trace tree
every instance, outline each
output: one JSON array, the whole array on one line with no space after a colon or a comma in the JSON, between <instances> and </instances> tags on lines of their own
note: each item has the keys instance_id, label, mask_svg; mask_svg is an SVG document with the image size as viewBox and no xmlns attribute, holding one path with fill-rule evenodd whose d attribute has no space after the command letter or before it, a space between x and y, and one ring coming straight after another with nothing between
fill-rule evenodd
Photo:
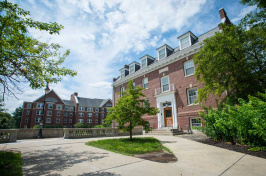
<instances>
[{"instance_id":1,"label":"tree","mask_svg":"<svg viewBox=\"0 0 266 176\"><path fill-rule=\"evenodd\" d=\"M20 128L20 124L22 115L23 108L21 107L17 108L16 108L14 112L12 114L14 122L14 127L16 128Z\"/></svg>"},{"instance_id":2,"label":"tree","mask_svg":"<svg viewBox=\"0 0 266 176\"><path fill-rule=\"evenodd\" d=\"M68 75L74 76L78 73L68 68L60 66L71 51L68 50L61 55L59 51L61 47L59 44L50 43L45 43L31 37L28 31L29 27L41 31L46 31L50 34L59 34L59 31L64 27L54 22L47 23L36 21L29 17L30 12L19 8L17 4L13 4L5 0L0 3L0 59L0 84L2 85L1 92L3 95L11 95L16 97L15 93L22 92L22 90L19 85L20 82L28 82L31 88L36 89L46 86L46 82L55 83L61 81L61 77Z\"/></svg>"},{"instance_id":3,"label":"tree","mask_svg":"<svg viewBox=\"0 0 266 176\"><path fill-rule=\"evenodd\" d=\"M142 92L143 88L139 87L134 87L132 79L128 81L127 89L123 92L119 92L122 96L117 102L115 106L115 107L109 109L109 112L107 118L105 119L105 123L108 124L112 123L113 119L117 124L118 122L118 128L122 130L127 131L130 133L130 139L132 142L132 129L137 126L143 126L145 129L149 127L149 123L141 118L144 114L155 115L160 111L156 108L152 107L150 107L150 103L146 101L145 96Z\"/></svg>"},{"instance_id":4,"label":"tree","mask_svg":"<svg viewBox=\"0 0 266 176\"><path fill-rule=\"evenodd\" d=\"M266 47L266 35L265 14L261 14L261 12L266 10L263 8L249 14L241 21L239 25L222 25L223 30L217 33L212 37L207 39L203 42L203 46L201 50L194 58L195 64L197 64L195 75L196 75L198 80L204 84L204 87L199 90L198 95L198 101L206 100L211 93L215 94L219 97L225 92L227 92L227 97L230 103L237 103L238 97L247 100L249 95L256 96L257 92L263 92L266 88L266 70L265 65L266 61L265 57ZM257 2L256 0L251 2Z\"/></svg>"}]
</instances>

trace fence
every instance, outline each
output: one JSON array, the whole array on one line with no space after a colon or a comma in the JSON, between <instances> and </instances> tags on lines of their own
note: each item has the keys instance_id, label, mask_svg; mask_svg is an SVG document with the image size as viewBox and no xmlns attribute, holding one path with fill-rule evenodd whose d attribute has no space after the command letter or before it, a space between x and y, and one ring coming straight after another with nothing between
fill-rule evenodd
<instances>
[{"instance_id":1,"label":"fence","mask_svg":"<svg viewBox=\"0 0 266 176\"><path fill-rule=\"evenodd\" d=\"M17 134L19 130L15 129L0 129L0 143L15 142L16 142L17 138Z\"/></svg>"},{"instance_id":2,"label":"fence","mask_svg":"<svg viewBox=\"0 0 266 176\"><path fill-rule=\"evenodd\" d=\"M39 129L19 129L17 136L17 139L36 139L38 137ZM52 138L63 137L63 128L43 128L42 131L42 137L45 138Z\"/></svg>"}]
</instances>

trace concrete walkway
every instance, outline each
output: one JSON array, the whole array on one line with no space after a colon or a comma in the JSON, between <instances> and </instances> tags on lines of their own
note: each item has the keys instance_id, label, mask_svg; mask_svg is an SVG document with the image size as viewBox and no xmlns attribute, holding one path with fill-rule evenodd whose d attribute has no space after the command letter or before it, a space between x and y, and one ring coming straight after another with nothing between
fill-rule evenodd
<instances>
[{"instance_id":1,"label":"concrete walkway","mask_svg":"<svg viewBox=\"0 0 266 176\"><path fill-rule=\"evenodd\" d=\"M158 163L119 154L91 147L85 145L85 142L92 140L97 140L100 138L80 139L43 139L21 140L16 143L0 144L0 150L5 149L18 150L22 152L23 162L23 171L24 175L51 175L55 176L60 175L84 175L88 176L101 175L115 176L122 175L150 175L187 176L191 175L208 176L216 176L220 175L227 176L255 176L265 176L266 172L266 160L264 159L231 151L185 139L179 137L169 136L154 136L172 150L178 159L177 163Z\"/></svg>"}]
</instances>

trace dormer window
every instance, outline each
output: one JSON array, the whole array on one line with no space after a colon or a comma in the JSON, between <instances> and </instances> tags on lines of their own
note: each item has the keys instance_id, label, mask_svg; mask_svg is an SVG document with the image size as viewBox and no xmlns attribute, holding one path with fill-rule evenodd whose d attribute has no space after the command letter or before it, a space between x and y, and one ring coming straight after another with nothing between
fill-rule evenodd
<instances>
[{"instance_id":1,"label":"dormer window","mask_svg":"<svg viewBox=\"0 0 266 176\"><path fill-rule=\"evenodd\" d=\"M147 58L145 58L141 60L141 68L143 68L147 66Z\"/></svg>"},{"instance_id":2,"label":"dormer window","mask_svg":"<svg viewBox=\"0 0 266 176\"><path fill-rule=\"evenodd\" d=\"M183 49L189 46L190 46L189 36L186 37L180 40L181 44L181 49Z\"/></svg>"},{"instance_id":3,"label":"dormer window","mask_svg":"<svg viewBox=\"0 0 266 176\"><path fill-rule=\"evenodd\" d=\"M165 48L164 48L160 50L159 53L159 59L165 58L166 57Z\"/></svg>"},{"instance_id":4,"label":"dormer window","mask_svg":"<svg viewBox=\"0 0 266 176\"><path fill-rule=\"evenodd\" d=\"M120 78L123 78L129 74L128 65L126 69L125 67L121 69L120 70Z\"/></svg>"},{"instance_id":5,"label":"dormer window","mask_svg":"<svg viewBox=\"0 0 266 176\"><path fill-rule=\"evenodd\" d=\"M131 65L129 70L130 74L135 72L135 65Z\"/></svg>"},{"instance_id":6,"label":"dormer window","mask_svg":"<svg viewBox=\"0 0 266 176\"><path fill-rule=\"evenodd\" d=\"M197 37L190 31L186 33L177 38L178 39L179 39L180 50L184 49L192 45L197 41Z\"/></svg>"},{"instance_id":7,"label":"dormer window","mask_svg":"<svg viewBox=\"0 0 266 176\"><path fill-rule=\"evenodd\" d=\"M141 59L140 57L140 62L141 68L145 68L146 67L154 62L155 58L152 57L148 55L143 56Z\"/></svg>"},{"instance_id":8,"label":"dormer window","mask_svg":"<svg viewBox=\"0 0 266 176\"><path fill-rule=\"evenodd\" d=\"M129 63L129 74L131 74L135 72L140 69L140 64L139 63L134 61L134 63L133 61L130 65Z\"/></svg>"},{"instance_id":9,"label":"dormer window","mask_svg":"<svg viewBox=\"0 0 266 176\"><path fill-rule=\"evenodd\" d=\"M159 60L163 59L167 57L173 53L174 49L169 46L166 44L156 49L158 52L158 60Z\"/></svg>"}]
</instances>

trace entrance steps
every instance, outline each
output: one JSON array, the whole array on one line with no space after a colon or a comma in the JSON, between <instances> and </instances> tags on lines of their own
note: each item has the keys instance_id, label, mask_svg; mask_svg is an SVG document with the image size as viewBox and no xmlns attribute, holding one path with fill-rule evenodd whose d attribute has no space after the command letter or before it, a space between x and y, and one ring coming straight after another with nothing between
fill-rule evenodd
<instances>
[{"instance_id":1,"label":"entrance steps","mask_svg":"<svg viewBox=\"0 0 266 176\"><path fill-rule=\"evenodd\" d=\"M162 129L155 129L145 134L148 135L156 135L171 136L178 135L187 134L187 133L182 131L182 130L177 129L173 129L169 128L169 129L164 128Z\"/></svg>"}]
</instances>

